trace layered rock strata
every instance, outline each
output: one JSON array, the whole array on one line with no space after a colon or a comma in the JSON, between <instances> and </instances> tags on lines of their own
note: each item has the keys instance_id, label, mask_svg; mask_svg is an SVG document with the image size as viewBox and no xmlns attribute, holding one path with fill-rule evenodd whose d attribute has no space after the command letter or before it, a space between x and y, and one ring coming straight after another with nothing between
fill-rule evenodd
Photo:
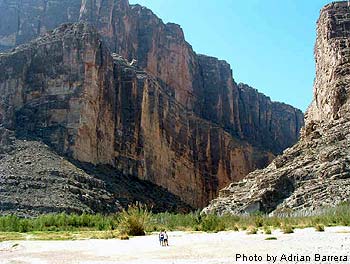
<instances>
[{"instance_id":1,"label":"layered rock strata","mask_svg":"<svg viewBox=\"0 0 350 264\"><path fill-rule=\"evenodd\" d=\"M40 34L45 34L35 41L0 56L0 69L7 69L0 74L0 122L8 128L16 131L18 136L40 139L61 153L82 162L110 165L128 175L148 180L169 190L194 207L202 207L218 194L218 190L232 181L238 180L254 169L265 167L275 155L296 141L303 123L303 114L293 107L275 102L246 85L236 85L229 64L215 58L196 54L185 40L181 27L171 23L165 24L148 9L138 5L129 5L128 0L110 0L106 1L76 0L69 1L31 0L23 4L18 0L0 0L0 45L6 50L28 41ZM90 24L67 25L51 31L57 25L66 21L86 21ZM137 59L137 67L131 67L129 62ZM90 27L96 27L99 34Z\"/></svg>"},{"instance_id":2,"label":"layered rock strata","mask_svg":"<svg viewBox=\"0 0 350 264\"><path fill-rule=\"evenodd\" d=\"M2 70L0 74L0 123L9 129L16 130L19 136L33 136L41 139L62 153L66 153L79 160L94 163L111 164L114 151L114 139L115 93L113 67L113 59L98 37L98 33L85 24L80 24L72 26L63 26L31 43L22 46L9 53L0 55L0 66Z\"/></svg>"},{"instance_id":3,"label":"layered rock strata","mask_svg":"<svg viewBox=\"0 0 350 264\"><path fill-rule=\"evenodd\" d=\"M216 196L216 190L232 181L241 178L253 169L262 167L271 160L272 155L255 148L248 143L234 139L220 127L194 115L175 99L164 82L128 65L122 57L116 55L112 57L99 39L96 31L86 24L72 24L63 26L29 44L22 45L12 52L0 56L0 67L6 69L0 77L1 103L1 123L9 129L15 130L18 137L39 139L53 147L56 151L80 161L95 164L107 164L115 167L126 175L131 175L163 186L173 193L180 195L182 199L193 206L202 206Z\"/></svg>"},{"instance_id":4,"label":"layered rock strata","mask_svg":"<svg viewBox=\"0 0 350 264\"><path fill-rule=\"evenodd\" d=\"M350 136L349 96L350 86L350 26L349 7L346 2L335 2L324 7L321 12L317 27L317 39L315 47L316 67L316 77L314 87L314 99L306 114L306 126L302 133L300 141L293 147L284 151L283 155L278 157L265 169L253 172L240 182L232 184L220 191L219 198L212 202L203 212L220 214L229 213L235 214L258 211L277 214L305 211L311 213L318 213L323 207L334 206L343 202L349 202L350 186L350 158L349 154Z\"/></svg>"},{"instance_id":5,"label":"layered rock strata","mask_svg":"<svg viewBox=\"0 0 350 264\"><path fill-rule=\"evenodd\" d=\"M0 38L3 46L12 47L24 43L64 22L79 21L89 22L97 28L104 42L111 52L115 52L130 61L136 58L138 67L165 82L175 99L189 111L193 112L200 117L214 123L223 128L232 135L277 154L297 141L300 129L303 125L303 116L302 112L292 107L272 102L269 99L248 86L239 86L234 82L229 64L215 58L196 54L190 45L185 41L184 34L180 26L172 23L165 24L150 10L139 5L129 5L128 0L110 0L106 1L80 0L63 1L62 5L50 0L32 0L22 6L19 0L0 0L0 19L3 19L3 29L0 28Z\"/></svg>"}]
</instances>

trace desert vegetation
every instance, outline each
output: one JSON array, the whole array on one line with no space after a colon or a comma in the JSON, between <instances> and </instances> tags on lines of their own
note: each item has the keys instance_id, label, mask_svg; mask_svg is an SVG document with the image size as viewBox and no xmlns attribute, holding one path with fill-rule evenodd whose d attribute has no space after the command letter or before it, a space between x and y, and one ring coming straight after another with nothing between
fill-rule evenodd
<instances>
[{"instance_id":1,"label":"desert vegetation","mask_svg":"<svg viewBox=\"0 0 350 264\"><path fill-rule=\"evenodd\" d=\"M294 228L301 228L312 227L317 231L324 231L325 227L330 226L350 226L350 204L344 204L337 207L323 210L322 213L316 216L294 216L272 217L260 214L235 216L233 215L225 215L221 216L213 215L201 215L199 211L194 212L187 214L182 214L164 213L154 214L146 206L139 204L135 204L118 214L108 215L94 214L96 215L83 214L79 215L75 214L48 214L39 216L35 218L23 218L13 215L4 216L0 217L0 240L14 240L26 238L39 239L64 239L101 238L105 239L112 238L128 239L129 236L137 236L159 231L163 230L178 231L193 231L216 232L228 230L233 231L246 231L247 234L254 234L261 233L270 235L274 229L278 229L286 234L293 233Z\"/></svg>"}]
</instances>

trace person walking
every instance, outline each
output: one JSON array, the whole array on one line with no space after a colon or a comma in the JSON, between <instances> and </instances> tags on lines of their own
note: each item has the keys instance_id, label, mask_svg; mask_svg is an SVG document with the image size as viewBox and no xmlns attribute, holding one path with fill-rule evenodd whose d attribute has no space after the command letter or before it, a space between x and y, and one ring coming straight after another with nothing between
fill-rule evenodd
<instances>
[{"instance_id":1,"label":"person walking","mask_svg":"<svg viewBox=\"0 0 350 264\"><path fill-rule=\"evenodd\" d=\"M168 233L167 235L166 231L164 231L164 246L169 246L168 241Z\"/></svg>"},{"instance_id":2,"label":"person walking","mask_svg":"<svg viewBox=\"0 0 350 264\"><path fill-rule=\"evenodd\" d=\"M164 246L164 234L162 230L159 234L159 242L161 246Z\"/></svg>"}]
</instances>

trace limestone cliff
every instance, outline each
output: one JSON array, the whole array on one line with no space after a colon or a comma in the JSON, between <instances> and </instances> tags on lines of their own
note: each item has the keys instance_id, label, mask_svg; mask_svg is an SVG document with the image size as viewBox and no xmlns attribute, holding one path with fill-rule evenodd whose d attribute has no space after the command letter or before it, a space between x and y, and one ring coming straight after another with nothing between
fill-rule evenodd
<instances>
[{"instance_id":1,"label":"limestone cliff","mask_svg":"<svg viewBox=\"0 0 350 264\"><path fill-rule=\"evenodd\" d=\"M130 61L136 58L138 67L165 82L176 100L189 111L193 111L196 115L222 127L228 132L236 137L246 140L276 154L296 142L300 129L303 125L303 114L299 110L276 103L272 103L268 98L260 103L254 100L264 97L255 90L247 86L243 89L234 82L229 64L215 58L196 54L185 40L182 29L178 25L171 23L164 24L152 11L139 5L129 5L128 0L73 0L59 4L55 1L47 0L31 0L22 6L18 0L0 0L0 17L3 21L2 25L8 25L0 29L0 39L3 46L12 47L25 42L63 22L78 21L87 21L96 27L110 51L118 54ZM249 117L253 105L254 118Z\"/></svg>"},{"instance_id":2,"label":"limestone cliff","mask_svg":"<svg viewBox=\"0 0 350 264\"><path fill-rule=\"evenodd\" d=\"M118 78L116 134L116 166L123 169L125 174L131 174L153 182L166 188L172 192L180 196L191 205L201 207L208 203L210 197L216 197L218 188L233 180L238 180L255 168L262 167L271 160L272 155L253 147L249 143L235 139L220 127L196 116L192 113L187 111L183 105L176 101L165 84L144 72L140 72L131 67L125 67L124 63L119 62L116 74Z\"/></svg>"},{"instance_id":3,"label":"limestone cliff","mask_svg":"<svg viewBox=\"0 0 350 264\"><path fill-rule=\"evenodd\" d=\"M47 34L31 43L1 55L0 69L8 69L0 73L1 102L0 107L0 122L8 128L16 131L18 136L41 139L56 150L77 160L94 164L108 164L127 175L145 179L163 187L182 198L186 202L195 207L205 206L209 200L217 196L218 190L232 181L238 180L254 169L265 167L275 155L296 141L303 123L302 112L292 107L275 102L246 85L236 85L230 66L227 62L203 55L197 55L186 41L180 26L171 23L165 24L148 9L139 5L129 5L128 0L74 0L57 2L52 0L28 0L23 4L18 0L0 0L0 49L8 50L28 41L41 34ZM62 26L55 30L50 31L63 22L74 22L79 21L90 22L86 24ZM137 67L131 67L128 62L137 59ZM91 26L96 28L98 32L91 30Z\"/></svg>"},{"instance_id":4,"label":"limestone cliff","mask_svg":"<svg viewBox=\"0 0 350 264\"><path fill-rule=\"evenodd\" d=\"M63 26L31 43L20 47L9 53L0 55L0 89L1 93L0 122L10 129L17 131L18 135L23 136L29 135L39 137L62 153L70 153L72 157L85 162L108 164L112 164L114 136L114 117L115 93L113 69L113 60L98 37L98 33L90 29L87 25L81 24L74 26Z\"/></svg>"},{"instance_id":5,"label":"limestone cliff","mask_svg":"<svg viewBox=\"0 0 350 264\"><path fill-rule=\"evenodd\" d=\"M350 136L349 96L350 90L350 19L349 14L350 8L346 2L335 2L324 7L321 11L317 26L317 39L315 47L316 69L316 77L314 85L314 99L308 110L306 117L306 126L302 133L302 137L296 145L284 151L283 155L278 157L265 169L253 172L240 182L232 184L220 191L219 198L212 202L203 212L210 213L239 213L259 211L276 214L283 213L292 213L298 211L305 211L309 213L316 213L326 206L334 206L342 202L349 202L350 186L350 162L349 158Z\"/></svg>"},{"instance_id":6,"label":"limestone cliff","mask_svg":"<svg viewBox=\"0 0 350 264\"><path fill-rule=\"evenodd\" d=\"M348 96L350 87L350 24L349 13L350 7L345 3L338 2L330 5L324 8L319 19L317 29L317 39L315 47L316 71L316 76L314 88L314 99L307 112L306 121L309 124L314 122L318 122L326 120L334 120L348 116L349 110L349 100Z\"/></svg>"},{"instance_id":7,"label":"limestone cliff","mask_svg":"<svg viewBox=\"0 0 350 264\"><path fill-rule=\"evenodd\" d=\"M196 116L176 100L166 84L160 80L129 65L122 57L114 55L114 59L100 40L96 31L86 24L64 25L32 42L0 56L0 68L5 69L0 76L1 124L7 128L16 131L18 137L40 139L61 153L80 161L95 164L108 164L115 167L125 175L135 176L155 183L166 188L193 206L204 206L208 201L216 196L216 191L232 181L240 179L250 171L262 167L271 160L272 155L253 147L249 143L235 139L222 128Z\"/></svg>"}]
</instances>

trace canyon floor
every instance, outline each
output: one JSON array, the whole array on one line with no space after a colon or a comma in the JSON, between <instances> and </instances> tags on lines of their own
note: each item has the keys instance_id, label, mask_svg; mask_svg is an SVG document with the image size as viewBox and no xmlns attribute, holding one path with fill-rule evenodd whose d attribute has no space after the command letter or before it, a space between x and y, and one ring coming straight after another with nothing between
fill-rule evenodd
<instances>
[{"instance_id":1,"label":"canyon floor","mask_svg":"<svg viewBox=\"0 0 350 264\"><path fill-rule=\"evenodd\" d=\"M312 228L298 229L292 234L283 234L279 231L273 231L272 235L259 234L253 235L248 235L244 232L195 233L181 232L169 232L169 247L161 247L158 243L157 234L141 237L135 237L128 240L87 240L65 241L7 241L0 243L0 263L89 263L133 263L142 264L151 263L192 264L200 263L205 264L254 263L350 263L333 261L315 261L314 256L318 254L329 257L350 255L350 227L329 227L323 232L317 232ZM240 254L253 257L255 255L263 257L260 261L236 259L236 254ZM281 261L282 254L294 256L294 261ZM277 262L267 261L267 254L277 257ZM301 261L302 256L309 256L312 261ZM278 240L266 240L267 237L274 237Z\"/></svg>"}]
</instances>

